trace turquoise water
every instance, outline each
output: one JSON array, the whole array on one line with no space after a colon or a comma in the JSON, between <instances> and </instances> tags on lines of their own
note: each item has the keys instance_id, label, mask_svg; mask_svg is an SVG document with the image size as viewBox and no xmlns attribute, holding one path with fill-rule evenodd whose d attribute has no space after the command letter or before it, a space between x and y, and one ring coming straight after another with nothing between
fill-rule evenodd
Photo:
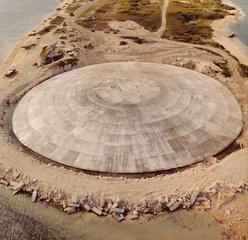
<instances>
[{"instance_id":1,"label":"turquoise water","mask_svg":"<svg viewBox=\"0 0 248 240\"><path fill-rule=\"evenodd\" d=\"M58 0L0 0L0 65L4 59L11 50L21 38L25 36L37 25L44 19L54 11L58 5Z\"/></svg>"},{"instance_id":2,"label":"turquoise water","mask_svg":"<svg viewBox=\"0 0 248 240\"><path fill-rule=\"evenodd\" d=\"M241 8L245 14L245 16L240 19L237 23L231 25L230 28L232 32L234 32L241 42L248 46L248 0L232 0L232 2Z\"/></svg>"}]
</instances>

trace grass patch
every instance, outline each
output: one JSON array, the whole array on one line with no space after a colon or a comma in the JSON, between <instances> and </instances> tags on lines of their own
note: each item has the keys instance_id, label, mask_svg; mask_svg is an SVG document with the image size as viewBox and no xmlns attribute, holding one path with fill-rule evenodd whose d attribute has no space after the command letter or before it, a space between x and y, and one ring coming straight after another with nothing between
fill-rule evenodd
<instances>
[{"instance_id":1,"label":"grass patch","mask_svg":"<svg viewBox=\"0 0 248 240\"><path fill-rule=\"evenodd\" d=\"M146 29L150 31L154 31L158 30L161 24L161 10L163 2L162 0L155 0L157 1L149 0L121 0L117 1L113 0L102 0L95 6L94 6L81 16L81 19L77 20L77 23L82 26L93 29L100 30L107 26L107 22L113 20L124 21L131 20L136 22L142 26Z\"/></svg>"},{"instance_id":2,"label":"grass patch","mask_svg":"<svg viewBox=\"0 0 248 240\"><path fill-rule=\"evenodd\" d=\"M70 13L74 13L77 9L81 7L81 5L79 4L71 4L66 10L66 12Z\"/></svg>"},{"instance_id":3,"label":"grass patch","mask_svg":"<svg viewBox=\"0 0 248 240\"><path fill-rule=\"evenodd\" d=\"M64 17L58 16L57 16L49 22L53 25L55 25L57 26L63 23L64 19Z\"/></svg>"},{"instance_id":4,"label":"grass patch","mask_svg":"<svg viewBox=\"0 0 248 240\"><path fill-rule=\"evenodd\" d=\"M130 40L138 44L141 44L148 43L145 39L137 37L131 36L122 36L121 38Z\"/></svg>"},{"instance_id":5,"label":"grass patch","mask_svg":"<svg viewBox=\"0 0 248 240\"><path fill-rule=\"evenodd\" d=\"M43 35L49 32L57 26L51 25L49 26L48 26L44 28L37 32L37 34L42 35Z\"/></svg>"},{"instance_id":6,"label":"grass patch","mask_svg":"<svg viewBox=\"0 0 248 240\"><path fill-rule=\"evenodd\" d=\"M67 29L65 28L57 28L54 32L53 34L60 34L68 32L67 31Z\"/></svg>"},{"instance_id":7,"label":"grass patch","mask_svg":"<svg viewBox=\"0 0 248 240\"><path fill-rule=\"evenodd\" d=\"M228 66L228 63L226 59L225 61L221 62L217 62L217 61L213 63L222 69L222 75L229 78L230 76L231 78L232 74Z\"/></svg>"},{"instance_id":8,"label":"grass patch","mask_svg":"<svg viewBox=\"0 0 248 240\"><path fill-rule=\"evenodd\" d=\"M82 6L82 3L86 2L83 0L75 0L66 8L66 12L70 14L75 12L76 10Z\"/></svg>"},{"instance_id":9,"label":"grass patch","mask_svg":"<svg viewBox=\"0 0 248 240\"><path fill-rule=\"evenodd\" d=\"M222 57L222 55L213 51L212 50L199 47L194 47L197 49L205 51L209 53L217 56Z\"/></svg>"},{"instance_id":10,"label":"grass patch","mask_svg":"<svg viewBox=\"0 0 248 240\"><path fill-rule=\"evenodd\" d=\"M29 50L36 46L36 44L29 44L31 45L27 45L20 47L26 50Z\"/></svg>"},{"instance_id":11,"label":"grass patch","mask_svg":"<svg viewBox=\"0 0 248 240\"><path fill-rule=\"evenodd\" d=\"M189 0L182 2L175 0L169 0L166 17L167 21L167 25L163 37L174 40L183 42L187 42L199 44L204 44L211 43L212 33L213 31L211 27L212 22L215 20L224 18L225 16L229 14L229 10L234 9L224 4L223 5L221 0L210 0L206 1L196 0Z\"/></svg>"},{"instance_id":12,"label":"grass patch","mask_svg":"<svg viewBox=\"0 0 248 240\"><path fill-rule=\"evenodd\" d=\"M242 77L247 78L248 78L248 66L244 64L240 63L239 64L239 71Z\"/></svg>"}]
</instances>

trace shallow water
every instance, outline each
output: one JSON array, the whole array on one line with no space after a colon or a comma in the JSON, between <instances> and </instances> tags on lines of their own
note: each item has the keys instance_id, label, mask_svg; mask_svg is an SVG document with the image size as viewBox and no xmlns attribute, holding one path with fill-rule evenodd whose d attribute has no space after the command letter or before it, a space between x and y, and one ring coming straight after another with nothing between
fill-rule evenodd
<instances>
[{"instance_id":1,"label":"shallow water","mask_svg":"<svg viewBox=\"0 0 248 240\"><path fill-rule=\"evenodd\" d=\"M30 199L22 195L13 196L11 192L5 187L0 185L0 240L28 240L32 239L47 240L80 240L107 240L152 240L156 239L173 240L220 240L225 238L222 235L223 228L207 213L203 211L179 211L172 214L165 213L149 221L144 219L136 221L125 221L120 224L110 217L97 217L93 214L86 214L80 213L69 216L51 207L38 203L32 203Z\"/></svg>"},{"instance_id":2,"label":"shallow water","mask_svg":"<svg viewBox=\"0 0 248 240\"><path fill-rule=\"evenodd\" d=\"M231 1L242 9L245 15L245 16L240 19L237 23L231 25L230 28L231 31L234 32L241 42L248 46L248 0L231 0Z\"/></svg>"},{"instance_id":3,"label":"shallow water","mask_svg":"<svg viewBox=\"0 0 248 240\"><path fill-rule=\"evenodd\" d=\"M22 37L26 36L30 31L44 19L54 11L58 5L58 0L0 0L0 65L6 56Z\"/></svg>"}]
</instances>

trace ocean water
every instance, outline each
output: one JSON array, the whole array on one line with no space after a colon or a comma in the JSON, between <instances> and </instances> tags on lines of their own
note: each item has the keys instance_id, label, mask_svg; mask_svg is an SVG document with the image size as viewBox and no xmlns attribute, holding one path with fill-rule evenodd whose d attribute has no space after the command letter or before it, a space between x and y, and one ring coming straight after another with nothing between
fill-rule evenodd
<instances>
[{"instance_id":1,"label":"ocean water","mask_svg":"<svg viewBox=\"0 0 248 240\"><path fill-rule=\"evenodd\" d=\"M235 33L235 34L239 39L242 43L248 46L248 0L231 0L234 4L241 8L245 16L241 18L240 19L237 23L233 24L230 26L230 30Z\"/></svg>"},{"instance_id":2,"label":"ocean water","mask_svg":"<svg viewBox=\"0 0 248 240\"><path fill-rule=\"evenodd\" d=\"M11 50L17 43L20 39L27 35L30 31L44 19L52 13L58 6L58 0L0 0L0 64L2 63Z\"/></svg>"}]
</instances>

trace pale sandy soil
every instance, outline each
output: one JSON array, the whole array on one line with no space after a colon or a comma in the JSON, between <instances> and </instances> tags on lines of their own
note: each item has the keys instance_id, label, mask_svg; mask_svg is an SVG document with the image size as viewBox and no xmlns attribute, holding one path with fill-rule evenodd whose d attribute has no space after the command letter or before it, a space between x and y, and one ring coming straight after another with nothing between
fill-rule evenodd
<instances>
[{"instance_id":1,"label":"pale sandy soil","mask_svg":"<svg viewBox=\"0 0 248 240\"><path fill-rule=\"evenodd\" d=\"M161 16L162 22L161 20L161 25L157 32L153 33L159 37L161 37L163 34L165 30L166 26L166 12L169 2L169 0L164 0L163 3L162 11Z\"/></svg>"},{"instance_id":2,"label":"pale sandy soil","mask_svg":"<svg viewBox=\"0 0 248 240\"><path fill-rule=\"evenodd\" d=\"M237 187L248 182L248 145L247 110L248 104L247 81L241 77L237 69L237 61L224 51L210 47L180 43L160 39L137 24L129 21L122 23L114 21L109 24L113 29L119 30L119 34L114 34L87 30L75 24L74 20L82 14L91 5L98 1L94 0L79 8L72 17L64 10L70 1L64 1L64 8L52 16L60 15L66 17L66 33L58 34L53 34L53 30L43 35L29 36L19 43L0 70L0 160L1 176L9 180L13 179L25 181L30 190L38 187L40 194L46 197L50 195L54 200L65 201L74 197L81 199L87 198L96 200L106 198L123 198L132 204L147 200L173 196L181 197L191 193L195 190L208 190L214 185L220 186L219 193L212 198L212 206L211 213L229 229L229 234L233 234L232 239L239 239L243 236L248 237L247 227L248 219L246 208L248 199L246 194L237 193ZM9 113L9 105L11 106L28 90L42 81L66 69L58 68L40 65L40 59L39 54L43 46L52 44L56 42L59 46L63 45L66 49L72 49L78 56L80 60L77 67L103 62L118 61L143 61L172 64L194 69L210 76L223 83L235 96L242 108L244 124L243 132L236 142L235 148L237 151L229 155L227 150L226 157L221 160L214 158L206 159L201 163L186 169L168 174L163 174L149 178L132 178L91 175L47 163L27 152L9 136L9 125L6 117ZM120 47L121 36L137 36L146 40L144 44L137 44L130 40L125 40L128 44ZM233 74L228 79L222 75L221 70L213 63L227 61L227 65ZM8 68L15 67L18 73L14 78L8 79L2 76ZM36 46L29 50L22 49L21 46L30 44L36 42ZM36 30L41 29L50 24L44 21ZM90 42L95 49L87 49L83 47ZM64 44L61 43L61 36L65 36ZM32 65L37 62L39 67ZM236 214L229 214L228 210ZM244 149L238 150L242 145ZM238 223L237 219L242 218ZM70 66L65 68L70 70Z\"/></svg>"}]
</instances>

